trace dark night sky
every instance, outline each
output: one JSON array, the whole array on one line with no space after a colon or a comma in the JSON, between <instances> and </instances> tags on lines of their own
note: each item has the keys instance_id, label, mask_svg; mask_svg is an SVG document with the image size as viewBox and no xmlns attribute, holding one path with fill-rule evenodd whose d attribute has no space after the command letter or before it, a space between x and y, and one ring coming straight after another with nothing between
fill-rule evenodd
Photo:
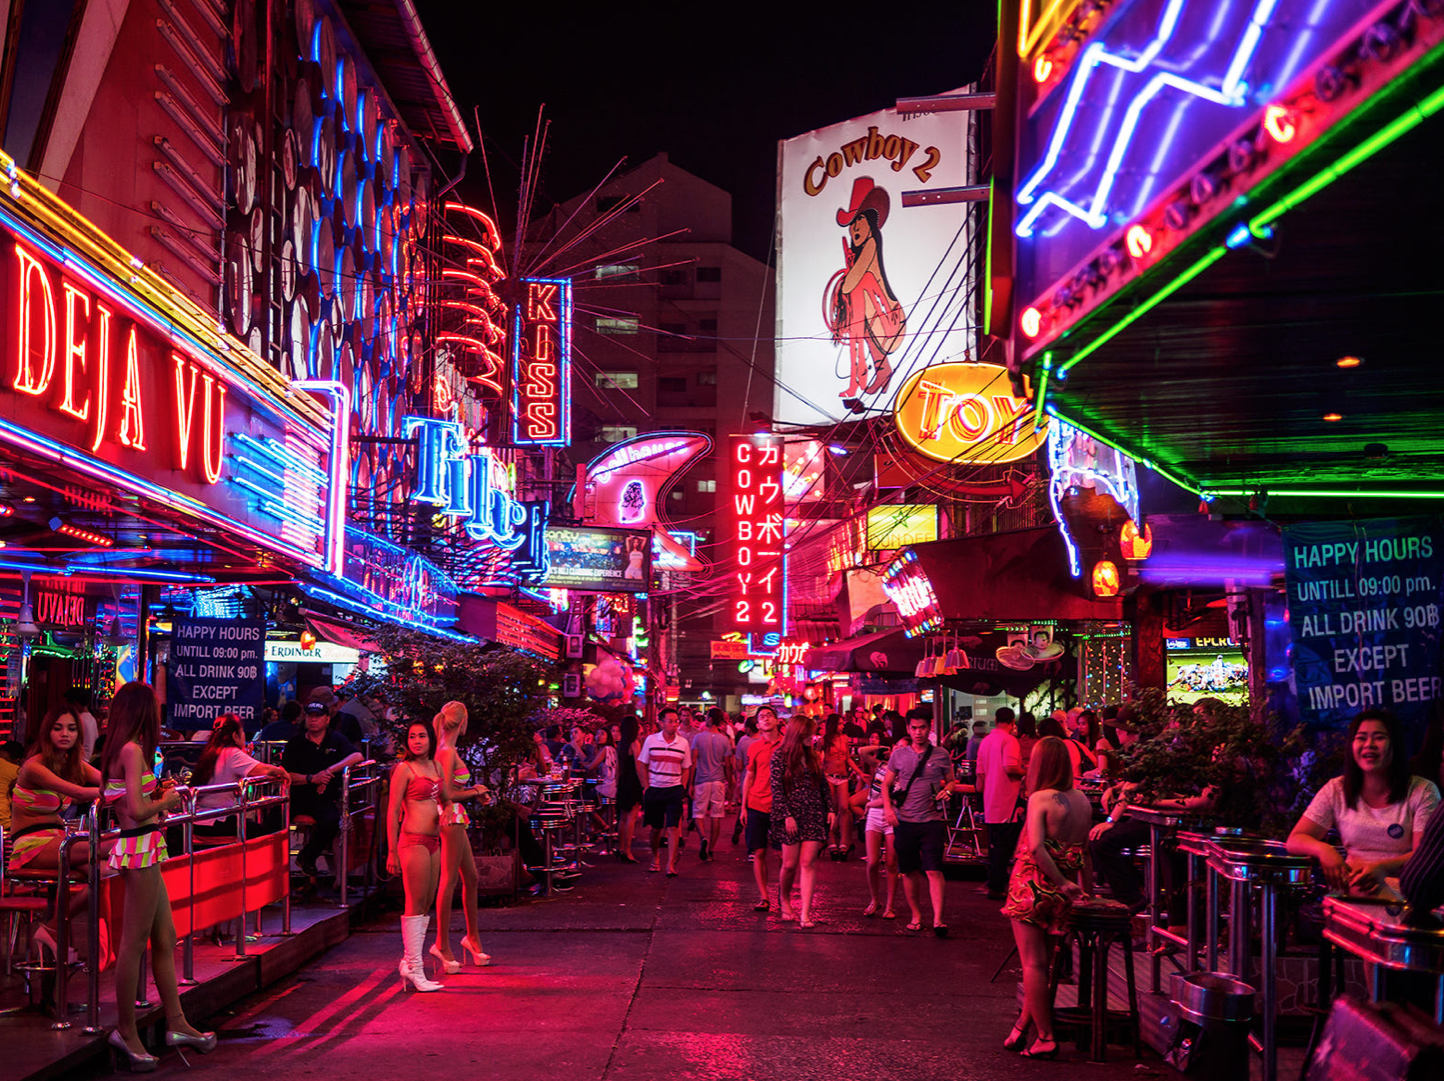
<instances>
[{"instance_id":1,"label":"dark night sky","mask_svg":"<svg viewBox=\"0 0 1444 1081\"><path fill-rule=\"evenodd\" d=\"M673 162L732 193L736 246L766 259L773 224L777 140L892 105L899 96L942 92L979 77L996 37L996 5L986 0L917 5L727 4L672 5L623 3L592 6L579 14L544 5L482 5L465 0L417 0L417 6L459 106L468 120L478 106L505 230L510 230L523 139L531 133L541 104L552 121L537 210L589 190L620 157L633 166L665 149ZM479 153L473 155L462 190L470 203L488 205Z\"/></svg>"}]
</instances>

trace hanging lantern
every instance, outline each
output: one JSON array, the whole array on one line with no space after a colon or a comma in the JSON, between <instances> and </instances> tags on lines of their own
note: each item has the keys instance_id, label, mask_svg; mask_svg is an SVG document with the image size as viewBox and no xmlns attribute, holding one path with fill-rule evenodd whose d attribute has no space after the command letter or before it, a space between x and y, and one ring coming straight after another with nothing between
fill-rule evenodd
<instances>
[{"instance_id":1,"label":"hanging lantern","mask_svg":"<svg viewBox=\"0 0 1444 1081\"><path fill-rule=\"evenodd\" d=\"M1145 525L1141 531L1133 519L1128 519L1121 528L1120 539L1123 557L1131 561L1146 559L1151 553L1153 542L1151 526Z\"/></svg>"},{"instance_id":2,"label":"hanging lantern","mask_svg":"<svg viewBox=\"0 0 1444 1081\"><path fill-rule=\"evenodd\" d=\"M1091 574L1092 591L1096 597L1110 597L1118 595L1120 591L1120 575L1117 567L1111 560L1102 560L1094 565Z\"/></svg>"}]
</instances>

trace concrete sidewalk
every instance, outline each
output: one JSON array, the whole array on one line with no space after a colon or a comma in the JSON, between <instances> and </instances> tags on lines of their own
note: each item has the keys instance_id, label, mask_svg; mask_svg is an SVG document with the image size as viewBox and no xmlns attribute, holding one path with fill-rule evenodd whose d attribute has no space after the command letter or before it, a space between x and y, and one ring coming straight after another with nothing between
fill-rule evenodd
<instances>
[{"instance_id":1,"label":"concrete sidewalk","mask_svg":"<svg viewBox=\"0 0 1444 1081\"><path fill-rule=\"evenodd\" d=\"M724 839L721 859L706 865L695 860L695 838L675 879L598 857L575 892L532 904L482 910L483 943L494 965L441 977L447 989L427 996L402 989L396 969L401 943L395 916L365 927L307 967L208 1022L222 1031L219 1051L190 1061L198 1074L217 1079L315 1075L334 1081L390 1079L438 1074L508 1079L754 1079L850 1081L1044 1076L1085 1069L1090 1079L1174 1075L1155 1058L1140 1067L1126 1048L1111 1049L1111 1062L1094 1066L1066 1047L1057 1063L1030 1062L999 1047L1016 1013L1016 964L991 984L987 980L1013 945L1007 923L968 881L950 881L946 915L953 932L947 940L903 931L907 908L896 922L862 918L866 887L862 862L822 863L813 931L750 910L756 896L748 863ZM172 1053L163 1060L162 1072L183 1068Z\"/></svg>"}]
</instances>

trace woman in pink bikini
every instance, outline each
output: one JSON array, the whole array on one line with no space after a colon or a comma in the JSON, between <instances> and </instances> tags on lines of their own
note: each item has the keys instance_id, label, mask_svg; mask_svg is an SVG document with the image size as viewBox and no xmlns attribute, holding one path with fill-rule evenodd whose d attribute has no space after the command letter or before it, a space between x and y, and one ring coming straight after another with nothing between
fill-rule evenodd
<instances>
[{"instance_id":1,"label":"woman in pink bikini","mask_svg":"<svg viewBox=\"0 0 1444 1081\"><path fill-rule=\"evenodd\" d=\"M441 778L435 761L436 735L430 725L416 720L407 727L406 752L393 771L390 782L387 822L389 843L388 872L402 875L406 903L401 922L404 952L398 969L404 984L409 983L417 991L438 991L444 986L426 977L422 948L436 895L441 863Z\"/></svg>"},{"instance_id":2,"label":"woman in pink bikini","mask_svg":"<svg viewBox=\"0 0 1444 1081\"><path fill-rule=\"evenodd\" d=\"M171 1047L189 1047L207 1054L217 1046L214 1032L199 1033L186 1018L179 998L174 955L177 939L170 902L160 866L167 856L163 816L182 801L171 780L157 781L152 768L161 729L160 704L150 685L132 681L121 687L111 702L101 773L104 802L113 808L120 827L120 839L109 855L109 866L120 874L124 887L124 907L114 973L119 1023L107 1038L110 1045L126 1058L133 1073L155 1070L158 1060L146 1051L137 1030L135 1012L141 957L149 941L154 983L166 1009L168 1031L164 1042Z\"/></svg>"},{"instance_id":3,"label":"woman in pink bikini","mask_svg":"<svg viewBox=\"0 0 1444 1081\"><path fill-rule=\"evenodd\" d=\"M885 391L892 374L888 356L898 349L906 335L906 313L888 282L882 254L882 230L891 209L887 190L877 187L870 177L859 177L855 181L848 207L837 210L837 225L848 230L849 238L843 244L846 268L836 286L828 290L832 309L828 324L835 342L847 341L850 365L848 388L838 395L846 399ZM874 372L869 380L869 364Z\"/></svg>"},{"instance_id":4,"label":"woman in pink bikini","mask_svg":"<svg viewBox=\"0 0 1444 1081\"><path fill-rule=\"evenodd\" d=\"M452 956L449 938L452 901L458 879L461 883L466 932L461 944L464 952L478 966L487 966L491 959L481 948L477 928L478 874L467 829L471 821L460 801L486 796L489 790L482 784L473 785L469 767L458 751L458 743L467 730L468 710L462 702L452 701L445 704L432 720L437 740L436 762L442 782L441 864L437 908L436 940L429 951L449 975L460 971L463 963Z\"/></svg>"}]
</instances>

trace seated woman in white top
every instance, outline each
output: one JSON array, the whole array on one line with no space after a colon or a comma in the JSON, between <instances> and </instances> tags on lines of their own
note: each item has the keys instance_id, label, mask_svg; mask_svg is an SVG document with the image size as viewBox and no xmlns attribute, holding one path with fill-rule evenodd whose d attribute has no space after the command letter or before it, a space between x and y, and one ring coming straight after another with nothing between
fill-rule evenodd
<instances>
[{"instance_id":1,"label":"seated woman in white top","mask_svg":"<svg viewBox=\"0 0 1444 1081\"><path fill-rule=\"evenodd\" d=\"M1290 852L1317 857L1331 888L1361 894L1374 894L1384 888L1385 878L1397 874L1412 854L1440 800L1439 791L1433 783L1408 773L1399 719L1387 710L1364 710L1350 724L1345 774L1328 782L1313 799L1286 841ZM1348 856L1341 857L1335 847L1323 841L1330 828L1336 827Z\"/></svg>"},{"instance_id":2,"label":"seated woman in white top","mask_svg":"<svg viewBox=\"0 0 1444 1081\"><path fill-rule=\"evenodd\" d=\"M240 718L234 714L225 714L217 718L209 740L192 774L191 785L197 788L214 785L232 784L249 777L269 777L288 787L290 778L285 769L260 762L246 752L244 732ZM211 818L195 824L194 833L203 836L238 836L236 816L232 815L217 819ZM232 806L238 801L236 792L217 792L198 797L197 809L202 811Z\"/></svg>"}]
</instances>

